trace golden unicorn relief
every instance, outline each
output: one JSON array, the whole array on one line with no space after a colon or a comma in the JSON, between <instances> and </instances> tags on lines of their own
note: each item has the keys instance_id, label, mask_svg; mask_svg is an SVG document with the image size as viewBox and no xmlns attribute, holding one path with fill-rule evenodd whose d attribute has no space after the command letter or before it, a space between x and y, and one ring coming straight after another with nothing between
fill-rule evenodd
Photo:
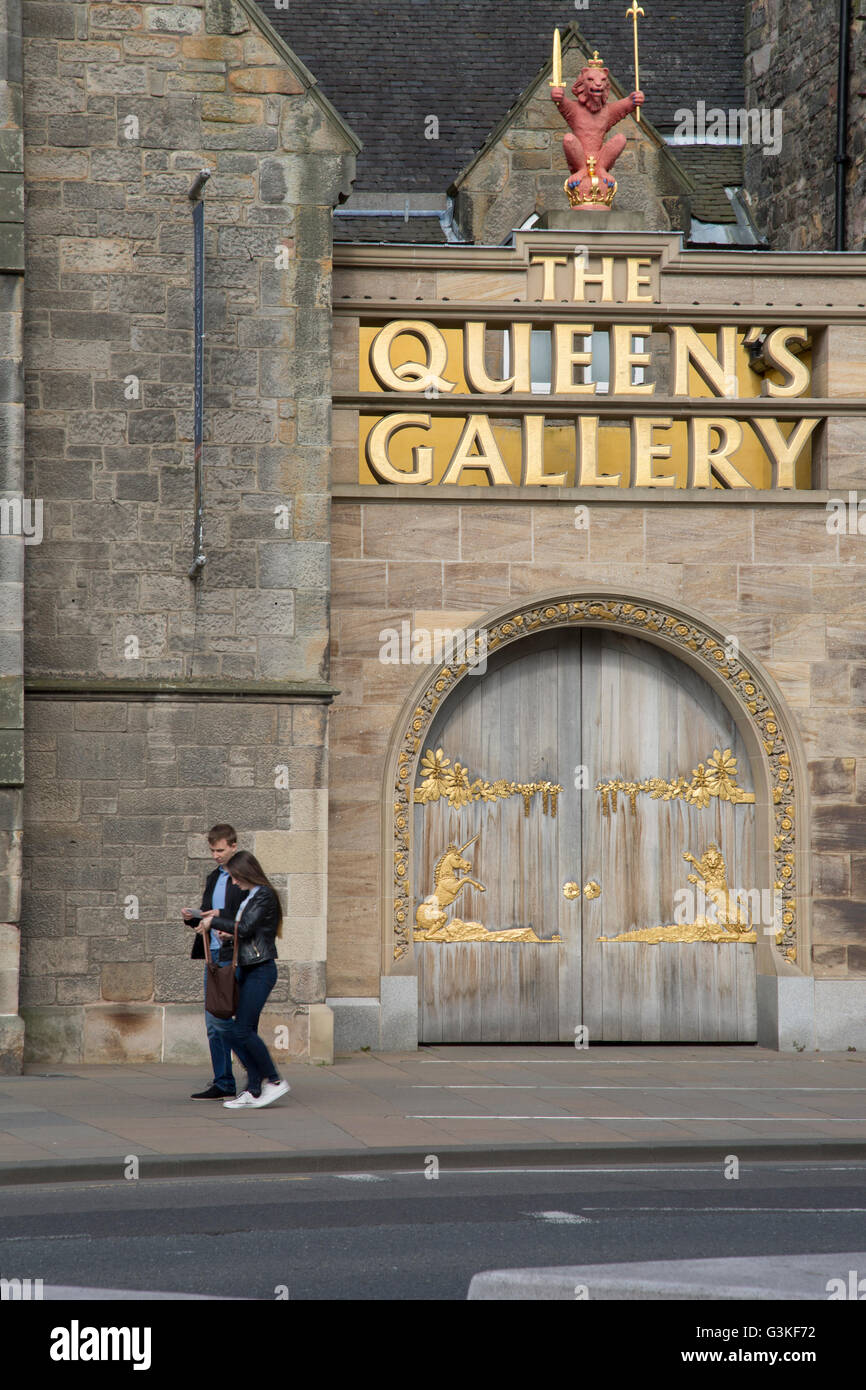
<instances>
[{"instance_id":1,"label":"golden unicorn relief","mask_svg":"<svg viewBox=\"0 0 866 1390\"><path fill-rule=\"evenodd\" d=\"M453 904L463 887L472 886L482 892L486 891L485 885L467 876L472 867L472 863L463 857L466 851L481 836L479 832L461 847L449 843L444 853L436 861L434 868L434 892L419 905L416 914L416 939L433 939L426 934L442 930L448 918L442 909ZM419 938L418 931L425 932L425 938ZM467 877L459 878L459 873L465 873Z\"/></svg>"},{"instance_id":2,"label":"golden unicorn relief","mask_svg":"<svg viewBox=\"0 0 866 1390\"><path fill-rule=\"evenodd\" d=\"M482 892L486 891L485 885L468 876L473 864L464 857L466 850L480 837L480 831L461 847L450 843L434 865L434 891L416 909L414 940L419 941L452 942L461 941L508 942L542 942L530 927L491 932L480 923L463 921L456 917L449 923L444 909L452 904L465 886L473 886ZM558 941L562 939L557 936L549 939Z\"/></svg>"}]
</instances>

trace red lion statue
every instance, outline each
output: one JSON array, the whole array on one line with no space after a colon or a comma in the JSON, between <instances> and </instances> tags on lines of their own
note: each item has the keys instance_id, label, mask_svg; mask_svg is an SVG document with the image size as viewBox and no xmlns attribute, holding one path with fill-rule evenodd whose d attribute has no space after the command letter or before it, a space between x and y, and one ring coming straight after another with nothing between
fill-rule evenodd
<instances>
[{"instance_id":1,"label":"red lion statue","mask_svg":"<svg viewBox=\"0 0 866 1390\"><path fill-rule=\"evenodd\" d=\"M582 71L571 89L576 101L566 99L564 87L551 87L551 97L571 130L562 141L570 172L566 187L573 205L587 199L588 206L606 210L617 184L607 174L626 145L626 136L621 133L605 141L605 133L645 101L643 92L636 91L622 100L608 103L610 84L609 71L596 56Z\"/></svg>"}]
</instances>

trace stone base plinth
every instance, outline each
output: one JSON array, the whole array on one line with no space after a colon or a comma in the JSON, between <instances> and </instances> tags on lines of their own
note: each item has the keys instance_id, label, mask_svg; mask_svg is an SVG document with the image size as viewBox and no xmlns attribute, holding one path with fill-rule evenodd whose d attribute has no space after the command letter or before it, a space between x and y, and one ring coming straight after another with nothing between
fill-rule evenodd
<instances>
[{"instance_id":1,"label":"stone base plinth","mask_svg":"<svg viewBox=\"0 0 866 1390\"><path fill-rule=\"evenodd\" d=\"M644 216L640 212L620 211L613 210L593 212L567 208L544 212L534 226L538 229L550 230L587 231L642 231L649 230Z\"/></svg>"},{"instance_id":2,"label":"stone base plinth","mask_svg":"<svg viewBox=\"0 0 866 1390\"><path fill-rule=\"evenodd\" d=\"M354 1052L366 1049L375 1051L379 1049L380 1037L380 1000L374 997L336 998L326 1000L332 1011L334 1023L334 1047L337 1054Z\"/></svg>"},{"instance_id":3,"label":"stone base plinth","mask_svg":"<svg viewBox=\"0 0 866 1390\"><path fill-rule=\"evenodd\" d=\"M38 1063L164 1063L211 1066L202 1005L119 1003L84 1005L23 1007L21 1020L0 1018L0 1073L4 1068L3 1056L8 1053L7 1074L20 1072L22 1061ZM281 1061L333 1062L333 1015L325 1005L285 1006L276 1005L262 1014L258 1031L279 1068Z\"/></svg>"},{"instance_id":4,"label":"stone base plinth","mask_svg":"<svg viewBox=\"0 0 866 1390\"><path fill-rule=\"evenodd\" d=\"M23 1019L16 1015L0 1015L0 1075L19 1075L22 1071L24 1048L25 1025Z\"/></svg>"},{"instance_id":5,"label":"stone base plinth","mask_svg":"<svg viewBox=\"0 0 866 1390\"><path fill-rule=\"evenodd\" d=\"M813 1051L816 1046L815 1021L815 980L806 976L783 976L758 974L757 981L758 1045L778 1051Z\"/></svg>"},{"instance_id":6,"label":"stone base plinth","mask_svg":"<svg viewBox=\"0 0 866 1390\"><path fill-rule=\"evenodd\" d=\"M370 997L329 998L327 1002L333 1011L334 1044L337 1054L365 1050L392 1052L415 1051L418 1046L418 981L415 975L401 976L384 976L380 978L381 999Z\"/></svg>"}]
</instances>

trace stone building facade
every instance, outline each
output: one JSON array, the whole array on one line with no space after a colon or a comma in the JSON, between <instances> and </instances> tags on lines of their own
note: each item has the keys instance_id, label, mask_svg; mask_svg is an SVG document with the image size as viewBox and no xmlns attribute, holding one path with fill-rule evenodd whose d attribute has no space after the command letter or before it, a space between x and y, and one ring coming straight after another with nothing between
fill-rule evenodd
<instances>
[{"instance_id":1,"label":"stone building facade","mask_svg":"<svg viewBox=\"0 0 866 1390\"><path fill-rule=\"evenodd\" d=\"M25 331L28 495L44 499L44 541L27 549L27 787L20 999L28 1057L35 1060L178 1059L202 1053L200 981L178 913L197 898L210 861L204 832L228 820L274 875L288 909L273 1009L294 1055L330 1056L325 977L328 619L331 208L349 190L358 142L254 4L242 0L194 0L188 4L41 3L24 3L28 300ZM205 314L204 573L193 581L193 332L191 182L205 165Z\"/></svg>"},{"instance_id":2,"label":"stone building facade","mask_svg":"<svg viewBox=\"0 0 866 1390\"><path fill-rule=\"evenodd\" d=\"M459 672L382 658L382 629L479 627L507 646L523 626L580 629L588 659L602 624L628 650L637 633L659 662L682 660L730 717L750 780L760 884L786 888L782 941L757 940L757 1038L771 1046L862 1047L866 982L864 542L857 504L864 481L864 258L801 255L830 243L826 211L807 237L783 186L791 160L750 169L769 192L761 212L778 254L681 250L693 187L653 125L623 124L629 142L616 169L631 230L512 229L532 212L554 214L565 171L542 72L454 179L456 221L479 245L343 245L333 261L332 209L350 193L360 143L289 44L293 19L252 1L0 0L2 395L6 493L42 502L41 541L6 526L2 539L3 908L0 929L0 1062L206 1061L199 978L178 913L196 899L209 864L205 830L226 819L274 877L287 908L278 982L264 1023L294 1058L328 1061L336 1049L415 1047L419 1037L419 974L410 925L430 886L413 860L412 794L435 718L460 704ZM602 327L646 321L660 411L670 405L669 325L693 323L705 335L733 326L806 325L810 391L777 409L784 422L811 411L821 422L794 480L761 465L748 487L561 485L466 476L453 484L377 483L367 464L364 430L395 403L373 395L366 362L372 338L390 318L430 320L456 338L462 319L548 330L555 317L587 316L561 268L582 244L602 285L604 257L637 265L627 296L621 278L594 315ZM204 570L192 580L194 524L192 180L205 165ZM785 79L784 35L769 9L748 31L756 101ZM602 401L604 459L629 471L623 431L644 405ZM716 413L770 415L750 364ZM444 419L461 408L409 391L404 408ZM692 17L697 48L725 6L714 0ZM542 412L537 395L513 406L506 433L514 462L519 411ZM853 528L828 529L828 507L853 499ZM735 634L740 666L718 672L711 661ZM853 169L849 244L861 235ZM668 81L663 100L668 126L680 99ZM553 257L550 282L529 260L537 252ZM501 342L485 371L505 374ZM391 148L385 191L402 172ZM668 52L656 33L649 72Z\"/></svg>"},{"instance_id":3,"label":"stone building facade","mask_svg":"<svg viewBox=\"0 0 866 1390\"><path fill-rule=\"evenodd\" d=\"M411 926L433 880L433 865L418 861L417 803L424 757L437 747L434 722L466 686L466 667L449 657L421 671L411 660L383 661L383 634L392 631L494 632L503 643L542 628L578 624L634 632L634 613L653 614L647 639L670 626L713 654L701 676L724 695L744 676L746 695L734 715L746 738L758 680L772 715L751 762L759 803L771 819L794 778L796 807L766 832L762 874L783 891L784 946L758 958L757 1038L769 1046L862 1047L866 975L866 905L863 593L864 535L857 508L866 444L864 258L681 251L676 236L587 230L521 232L512 248L340 247L335 278L333 581L334 680L341 692L331 715L329 989L340 1039L417 1038L420 979ZM820 415L810 469L799 483L716 486L629 487L627 444L606 455L626 477L626 486L520 485L520 478L482 472L468 456L458 479L411 482L411 448L453 449L448 417L460 410L501 413L510 393L467 399L465 381L447 395L411 389L411 374L390 393L371 380L367 361L373 335L393 321L435 323L442 331L479 317L491 328L517 318L542 328L561 316L620 323L630 311L656 324L740 325L809 322L812 380L796 413ZM567 260L583 248L598 279L603 259L638 255L659 266L654 305L628 308L624 278L605 296L596 283L576 309ZM365 464L364 438L371 422L396 410L416 425L397 462L407 479L378 484ZM603 410L602 426L640 413L646 397L582 400L571 411ZM726 415L752 411L759 388L747 369L716 404ZM493 768L468 769L495 778L509 759L505 732L491 737ZM543 395L518 396L510 411L570 409ZM670 378L659 377L660 409L676 413ZM559 257L547 283L532 257ZM454 813L451 838L468 839L471 828ZM767 765L778 755L783 769L774 789ZM736 637L736 658L724 657L725 634ZM842 507L847 518L841 530L827 523ZM505 421L497 438L510 467ZM457 348L443 376L459 376ZM555 691L539 698L539 711L555 701ZM415 341L408 360L424 360ZM587 510L576 530L575 508Z\"/></svg>"},{"instance_id":4,"label":"stone building facade","mask_svg":"<svg viewBox=\"0 0 866 1390\"><path fill-rule=\"evenodd\" d=\"M0 437L2 441L3 510L0 543L0 592L3 598L0 625L0 805L3 809L0 830L0 1071L20 1069L25 1028L18 1012L20 943L21 857L23 827L23 589L25 548L39 537L40 519L37 508L24 508L24 392L22 368L22 330L24 262L21 33L20 0L5 0L0 7L0 251L0 375Z\"/></svg>"},{"instance_id":5,"label":"stone building facade","mask_svg":"<svg viewBox=\"0 0 866 1390\"><path fill-rule=\"evenodd\" d=\"M745 149L745 185L753 221L775 250L828 250L835 242L835 172L839 47L839 6L795 3L791 0L748 0L746 11L746 107L781 111L784 146L775 154L756 144ZM866 93L862 77L866 69L866 9L861 0L853 0L850 7L849 100L846 139L846 235L844 249L856 251L866 246Z\"/></svg>"}]
</instances>

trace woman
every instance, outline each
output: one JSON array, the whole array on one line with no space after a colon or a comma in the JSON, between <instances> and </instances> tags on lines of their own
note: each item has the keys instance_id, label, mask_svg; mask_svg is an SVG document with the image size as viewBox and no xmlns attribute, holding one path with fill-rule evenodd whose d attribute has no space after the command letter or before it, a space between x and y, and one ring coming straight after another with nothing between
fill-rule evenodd
<instances>
[{"instance_id":1,"label":"woman","mask_svg":"<svg viewBox=\"0 0 866 1390\"><path fill-rule=\"evenodd\" d=\"M225 1108L260 1108L268 1105L290 1090L289 1084L280 1078L269 1052L257 1031L260 1015L277 979L275 938L282 932L282 911L278 896L256 858L246 851L238 851L227 862L226 867L234 883L247 893L234 919L221 917L214 911L204 914L197 929L203 932L215 927L225 943L231 943L236 928L238 937L238 965L239 999L235 1017L226 1027L225 1037L247 1070L247 1087L239 1096L224 1102Z\"/></svg>"}]
</instances>

